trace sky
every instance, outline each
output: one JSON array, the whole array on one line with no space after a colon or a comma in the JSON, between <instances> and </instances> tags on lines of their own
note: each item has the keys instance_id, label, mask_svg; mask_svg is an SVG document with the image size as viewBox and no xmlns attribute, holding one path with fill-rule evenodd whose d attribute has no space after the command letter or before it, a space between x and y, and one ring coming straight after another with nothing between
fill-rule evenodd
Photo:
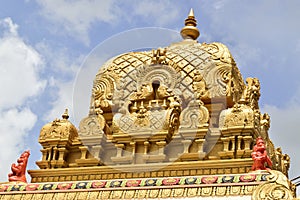
<instances>
[{"instance_id":1,"label":"sky","mask_svg":"<svg viewBox=\"0 0 300 200\"><path fill-rule=\"evenodd\" d=\"M32 151L27 169L38 169L34 162L41 159L40 146L38 142L39 132L43 125L61 116L66 107L70 112L70 120L78 127L79 120L87 114L93 79L100 66L112 56L138 49L166 46L173 42L181 40L179 33L191 8L193 8L200 32L199 42L221 42L229 48L244 78L251 77L259 78L261 86L260 110L271 115L271 128L268 134L276 147L281 146L284 153L289 154L291 158L290 179L300 175L300 156L299 147L300 135L298 125L300 121L300 48L300 1L258 0L245 1L235 0L189 0L183 1L175 0L126 0L122 1L112 0L2 0L0 4L0 130L1 137L0 144L0 182L5 182L10 171L10 165L15 162L21 153L28 148Z\"/></svg>"}]
</instances>

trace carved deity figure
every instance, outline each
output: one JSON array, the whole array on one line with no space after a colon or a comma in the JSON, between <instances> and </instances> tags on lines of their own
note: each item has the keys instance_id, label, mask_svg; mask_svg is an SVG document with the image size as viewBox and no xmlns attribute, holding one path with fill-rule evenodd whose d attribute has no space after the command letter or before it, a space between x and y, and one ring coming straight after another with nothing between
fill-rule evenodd
<instances>
[{"instance_id":1,"label":"carved deity figure","mask_svg":"<svg viewBox=\"0 0 300 200\"><path fill-rule=\"evenodd\" d=\"M133 93L130 97L130 99L135 100L149 100L154 98L154 93L152 85L149 83L143 83L140 87L138 91Z\"/></svg>"},{"instance_id":2,"label":"carved deity figure","mask_svg":"<svg viewBox=\"0 0 300 200\"><path fill-rule=\"evenodd\" d=\"M280 171L284 173L286 175L288 175L288 171L290 166L290 159L289 155L285 154L283 154L281 148L279 147L280 148L276 148L275 155L275 169Z\"/></svg>"},{"instance_id":3,"label":"carved deity figure","mask_svg":"<svg viewBox=\"0 0 300 200\"><path fill-rule=\"evenodd\" d=\"M159 48L156 50L152 50L152 64L166 64L166 50L167 52L166 48Z\"/></svg>"},{"instance_id":4,"label":"carved deity figure","mask_svg":"<svg viewBox=\"0 0 300 200\"><path fill-rule=\"evenodd\" d=\"M253 148L253 152L251 154L253 161L254 161L252 166L252 170L267 170L270 168L266 168L265 164L266 162L269 167L272 167L272 162L267 153L264 141L261 137L258 137L256 140L256 144Z\"/></svg>"},{"instance_id":5,"label":"carved deity figure","mask_svg":"<svg viewBox=\"0 0 300 200\"><path fill-rule=\"evenodd\" d=\"M13 163L11 166L12 173L8 174L9 183L10 182L18 181L27 183L26 176L26 170L28 159L30 155L29 149L28 151L23 152L20 157L17 161L18 164Z\"/></svg>"},{"instance_id":6,"label":"carved deity figure","mask_svg":"<svg viewBox=\"0 0 300 200\"><path fill-rule=\"evenodd\" d=\"M206 89L206 84L204 79L199 70L195 70L194 75L192 87L195 93L196 98L199 99L202 97L206 97L208 94L206 93L208 93Z\"/></svg>"},{"instance_id":7,"label":"carved deity figure","mask_svg":"<svg viewBox=\"0 0 300 200\"><path fill-rule=\"evenodd\" d=\"M260 83L258 79L256 78L252 78L248 77L246 80L247 86L244 91L244 95L243 93L244 99L252 109L259 109L258 103L260 96Z\"/></svg>"}]
</instances>

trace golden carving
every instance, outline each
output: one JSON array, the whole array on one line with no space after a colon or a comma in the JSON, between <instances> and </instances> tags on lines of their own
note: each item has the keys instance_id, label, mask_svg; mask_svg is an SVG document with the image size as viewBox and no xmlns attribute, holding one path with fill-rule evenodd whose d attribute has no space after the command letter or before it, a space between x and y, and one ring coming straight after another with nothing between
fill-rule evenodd
<instances>
[{"instance_id":1,"label":"golden carving","mask_svg":"<svg viewBox=\"0 0 300 200\"><path fill-rule=\"evenodd\" d=\"M138 190L137 193L136 197L139 198L146 198L149 190L147 190L141 189L143 190Z\"/></svg>"},{"instance_id":2,"label":"golden carving","mask_svg":"<svg viewBox=\"0 0 300 200\"><path fill-rule=\"evenodd\" d=\"M205 81L199 70L194 70L193 84L192 86L194 90L195 94L195 97L198 99L204 98L204 99L208 97L209 95L209 93L207 89Z\"/></svg>"},{"instance_id":3,"label":"golden carving","mask_svg":"<svg viewBox=\"0 0 300 200\"><path fill-rule=\"evenodd\" d=\"M242 127L251 126L251 128L254 127L254 113L252 109L250 107L243 104L237 104L239 103L235 104L233 108L230 108L227 110L222 111L220 118L220 127L223 128Z\"/></svg>"},{"instance_id":4,"label":"golden carving","mask_svg":"<svg viewBox=\"0 0 300 200\"><path fill-rule=\"evenodd\" d=\"M254 110L259 109L258 103L260 96L260 83L258 79L256 78L252 78L250 77L246 79L246 81L247 85L243 93L242 99Z\"/></svg>"},{"instance_id":5,"label":"golden carving","mask_svg":"<svg viewBox=\"0 0 300 200\"><path fill-rule=\"evenodd\" d=\"M183 197L185 192L185 189L183 188L174 188L173 191L173 195L171 196L176 197Z\"/></svg>"},{"instance_id":6,"label":"golden carving","mask_svg":"<svg viewBox=\"0 0 300 200\"><path fill-rule=\"evenodd\" d=\"M172 189L162 189L161 193L161 197L164 198L171 197Z\"/></svg>"},{"instance_id":7,"label":"golden carving","mask_svg":"<svg viewBox=\"0 0 300 200\"><path fill-rule=\"evenodd\" d=\"M95 192L89 192L89 194L88 198L91 199L98 199L99 192L97 191Z\"/></svg>"},{"instance_id":8,"label":"golden carving","mask_svg":"<svg viewBox=\"0 0 300 200\"><path fill-rule=\"evenodd\" d=\"M191 9L187 19L185 21L185 26L186 27L182 28L181 33L180 31L182 37L185 39L191 39L195 40L199 37L200 33L198 29L196 28L197 22L194 16L194 14L193 9Z\"/></svg>"},{"instance_id":9,"label":"golden carving","mask_svg":"<svg viewBox=\"0 0 300 200\"><path fill-rule=\"evenodd\" d=\"M193 100L195 101L191 101L188 105L182 112L180 116L180 128L183 129L197 129L203 127L207 127L208 125L209 116L209 112L208 110L200 100Z\"/></svg>"},{"instance_id":10,"label":"golden carving","mask_svg":"<svg viewBox=\"0 0 300 200\"><path fill-rule=\"evenodd\" d=\"M111 192L111 194L110 198L113 199L121 199L123 192L122 190L115 190Z\"/></svg>"},{"instance_id":11,"label":"golden carving","mask_svg":"<svg viewBox=\"0 0 300 200\"><path fill-rule=\"evenodd\" d=\"M68 117L68 112L67 108L65 112L62 116L63 119L56 119L51 123L45 125L41 130L39 138L39 142L42 143L46 142L49 140L58 140L56 141L63 140L71 140L75 138L78 134L76 128L68 121L69 115Z\"/></svg>"},{"instance_id":12,"label":"golden carving","mask_svg":"<svg viewBox=\"0 0 300 200\"><path fill-rule=\"evenodd\" d=\"M211 196L214 188L212 187L203 187L201 190L201 196Z\"/></svg>"},{"instance_id":13,"label":"golden carving","mask_svg":"<svg viewBox=\"0 0 300 200\"><path fill-rule=\"evenodd\" d=\"M93 89L94 106L97 113L97 114L101 114L103 113L103 109L110 109L111 103L112 105L111 99L112 101L112 95L114 91L114 81L113 81L109 78L105 76L100 78L102 79L98 81L95 81Z\"/></svg>"},{"instance_id":14,"label":"golden carving","mask_svg":"<svg viewBox=\"0 0 300 200\"><path fill-rule=\"evenodd\" d=\"M102 193L99 197L101 198L99 199L109 199L111 191L102 191Z\"/></svg>"},{"instance_id":15,"label":"golden carving","mask_svg":"<svg viewBox=\"0 0 300 200\"><path fill-rule=\"evenodd\" d=\"M252 199L255 200L275 200L288 199L292 199L295 195L293 190L293 186L284 174L278 171L272 170L270 171L271 175L267 177L267 182L260 185L253 191L252 195Z\"/></svg>"},{"instance_id":16,"label":"golden carving","mask_svg":"<svg viewBox=\"0 0 300 200\"><path fill-rule=\"evenodd\" d=\"M160 192L160 190L158 189L152 189L149 191L149 195L147 195L151 198L157 198Z\"/></svg>"},{"instance_id":17,"label":"golden carving","mask_svg":"<svg viewBox=\"0 0 300 200\"><path fill-rule=\"evenodd\" d=\"M135 193L135 191L133 190L127 190L129 191L124 191L125 195L124 193L124 198L127 199L134 199Z\"/></svg>"},{"instance_id":18,"label":"golden carving","mask_svg":"<svg viewBox=\"0 0 300 200\"><path fill-rule=\"evenodd\" d=\"M162 49L163 48L160 48L156 50L152 50L152 60L151 64L167 64L166 61L166 50L167 52L166 48Z\"/></svg>"},{"instance_id":19,"label":"golden carving","mask_svg":"<svg viewBox=\"0 0 300 200\"><path fill-rule=\"evenodd\" d=\"M187 194L186 192L187 197L193 197L197 196L198 190L198 188L187 188Z\"/></svg>"},{"instance_id":20,"label":"golden carving","mask_svg":"<svg viewBox=\"0 0 300 200\"><path fill-rule=\"evenodd\" d=\"M39 140L40 144L44 147L41 151L43 155L42 160L37 162L40 168L58 168L67 166L66 158L68 153L68 150L72 144L72 143L78 135L77 129L75 127L72 123L68 121L69 115L68 117L68 112L67 108L65 112L62 116L63 119L56 119L51 123L46 124L42 129L40 133Z\"/></svg>"},{"instance_id":21,"label":"golden carving","mask_svg":"<svg viewBox=\"0 0 300 200\"><path fill-rule=\"evenodd\" d=\"M216 190L216 196L225 196L227 191L227 187L225 186L219 186L221 187L217 187Z\"/></svg>"},{"instance_id":22,"label":"golden carving","mask_svg":"<svg viewBox=\"0 0 300 200\"><path fill-rule=\"evenodd\" d=\"M288 154L283 154L281 148L279 147L277 148L276 148L275 152L275 156L273 157L275 157L274 161L275 161L274 169L280 171L286 175L287 176L288 176L288 172L290 165L290 158Z\"/></svg>"},{"instance_id":23,"label":"golden carving","mask_svg":"<svg viewBox=\"0 0 300 200\"><path fill-rule=\"evenodd\" d=\"M103 129L104 129L106 123L104 117L101 115L95 116L97 115L91 115L81 120L79 127L79 135L80 137L91 136L98 136L104 133Z\"/></svg>"},{"instance_id":24,"label":"golden carving","mask_svg":"<svg viewBox=\"0 0 300 200\"><path fill-rule=\"evenodd\" d=\"M206 84L208 88L211 95L211 98L221 96L233 96L233 100L235 101L240 98L241 94L245 88L242 77L233 59L231 54L226 46L220 43L213 43L209 44L203 43L202 48L206 50L212 56L213 64L209 66L204 69L205 70L202 74L206 74Z\"/></svg>"},{"instance_id":25,"label":"golden carving","mask_svg":"<svg viewBox=\"0 0 300 200\"><path fill-rule=\"evenodd\" d=\"M169 66L161 65L141 66L138 71L139 73L137 83L137 91L131 94L128 103L119 109L119 112L114 115L113 120L113 130L112 137L118 148L116 157L112 158L113 162L118 163L128 163L132 162L136 147L136 141L139 141L143 140L144 146L144 154L143 158L145 162L162 161L166 158L161 149L169 142L173 134L178 128L179 115L181 110L178 98L173 92L173 88L177 85L175 81L170 81L170 77L176 77L177 72ZM152 151L158 149L157 154L148 155L148 152ZM125 156L126 151L131 151L132 155ZM151 143L148 142L149 139Z\"/></svg>"}]
</instances>

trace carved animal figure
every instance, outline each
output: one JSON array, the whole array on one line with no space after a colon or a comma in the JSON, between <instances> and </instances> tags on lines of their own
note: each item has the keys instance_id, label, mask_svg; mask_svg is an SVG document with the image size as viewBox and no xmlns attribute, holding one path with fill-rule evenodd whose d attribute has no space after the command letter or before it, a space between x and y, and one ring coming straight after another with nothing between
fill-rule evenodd
<instances>
[{"instance_id":1,"label":"carved animal figure","mask_svg":"<svg viewBox=\"0 0 300 200\"><path fill-rule=\"evenodd\" d=\"M261 137L258 137L256 140L256 144L253 149L253 151L251 154L253 161L254 161L252 166L252 170L267 170L270 168L266 168L265 163L267 163L269 167L272 167L272 162L267 153L264 141Z\"/></svg>"},{"instance_id":2,"label":"carved animal figure","mask_svg":"<svg viewBox=\"0 0 300 200\"><path fill-rule=\"evenodd\" d=\"M29 149L28 151L23 152L20 157L17 161L18 164L13 163L11 166L12 173L8 174L9 183L10 182L18 181L27 183L26 176L26 170L28 159L30 155Z\"/></svg>"}]
</instances>

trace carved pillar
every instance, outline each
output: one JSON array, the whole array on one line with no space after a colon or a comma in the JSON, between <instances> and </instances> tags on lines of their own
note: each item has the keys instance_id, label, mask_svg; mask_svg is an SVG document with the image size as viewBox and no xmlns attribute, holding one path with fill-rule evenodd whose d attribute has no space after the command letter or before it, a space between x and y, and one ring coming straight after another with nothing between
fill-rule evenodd
<instances>
[{"instance_id":1,"label":"carved pillar","mask_svg":"<svg viewBox=\"0 0 300 200\"><path fill-rule=\"evenodd\" d=\"M198 139L194 141L198 144L198 151L199 159L203 159L206 153L204 151L203 153L204 142L205 144L205 139Z\"/></svg>"},{"instance_id":2,"label":"carved pillar","mask_svg":"<svg viewBox=\"0 0 300 200\"><path fill-rule=\"evenodd\" d=\"M237 139L237 144L236 157L238 158L242 158L244 154L244 150L242 148L243 136L238 136Z\"/></svg>"},{"instance_id":3,"label":"carved pillar","mask_svg":"<svg viewBox=\"0 0 300 200\"><path fill-rule=\"evenodd\" d=\"M163 156L165 156L164 151L164 146L166 145L166 141L160 141L155 143L158 145L158 155Z\"/></svg>"},{"instance_id":4,"label":"carved pillar","mask_svg":"<svg viewBox=\"0 0 300 200\"><path fill-rule=\"evenodd\" d=\"M94 145L96 146L92 146L91 149L91 154L92 154L94 158L99 159L100 159L100 156L103 150L102 146L100 145Z\"/></svg>"},{"instance_id":5,"label":"carved pillar","mask_svg":"<svg viewBox=\"0 0 300 200\"><path fill-rule=\"evenodd\" d=\"M62 147L60 148L58 148L59 155L58 159L59 161L63 161L65 156L66 151L67 152L66 148Z\"/></svg>"},{"instance_id":6,"label":"carved pillar","mask_svg":"<svg viewBox=\"0 0 300 200\"><path fill-rule=\"evenodd\" d=\"M37 161L36 164L42 169L46 169L50 168L50 162L49 164L50 157L49 159L51 151L49 153L49 148L46 148L44 149L39 150L42 152L42 159L41 161Z\"/></svg>"},{"instance_id":7,"label":"carved pillar","mask_svg":"<svg viewBox=\"0 0 300 200\"><path fill-rule=\"evenodd\" d=\"M50 162L53 156L52 147L47 148L46 150L48 153L47 161Z\"/></svg>"},{"instance_id":8,"label":"carved pillar","mask_svg":"<svg viewBox=\"0 0 300 200\"><path fill-rule=\"evenodd\" d=\"M251 146L251 145L253 138L252 136L245 136L243 137L245 148L244 156L243 156L244 158L251 157L251 151L252 153Z\"/></svg>"},{"instance_id":9,"label":"carved pillar","mask_svg":"<svg viewBox=\"0 0 300 200\"><path fill-rule=\"evenodd\" d=\"M81 152L81 156L80 159L76 159L75 161L78 166L93 166L98 165L99 161L100 163L99 154L101 148L103 148L99 145L97 146L95 146L91 147L92 151L92 158L89 153L89 148L86 146L80 146L79 148ZM95 155L96 153L97 157Z\"/></svg>"},{"instance_id":10,"label":"carved pillar","mask_svg":"<svg viewBox=\"0 0 300 200\"><path fill-rule=\"evenodd\" d=\"M229 137L231 144L231 148L228 150L231 151L233 152L236 148L235 143L235 136L231 136Z\"/></svg>"},{"instance_id":11,"label":"carved pillar","mask_svg":"<svg viewBox=\"0 0 300 200\"><path fill-rule=\"evenodd\" d=\"M218 153L221 158L222 159L229 158L231 158L229 159L234 158L235 144L235 136L232 136L228 137L222 137L221 140L223 143L223 151L218 152Z\"/></svg>"},{"instance_id":12,"label":"carved pillar","mask_svg":"<svg viewBox=\"0 0 300 200\"><path fill-rule=\"evenodd\" d=\"M136 155L135 154L136 148L136 142L132 142L134 141L130 142L130 146L132 147L132 156Z\"/></svg>"},{"instance_id":13,"label":"carved pillar","mask_svg":"<svg viewBox=\"0 0 300 200\"><path fill-rule=\"evenodd\" d=\"M42 149L40 150L42 153L42 161L47 161L48 150L46 149Z\"/></svg>"},{"instance_id":14,"label":"carved pillar","mask_svg":"<svg viewBox=\"0 0 300 200\"><path fill-rule=\"evenodd\" d=\"M124 154L125 144L115 144L115 147L117 147L117 151L116 156L111 158L112 161L117 164L122 164L127 163L125 164L133 163L134 154L133 151L135 151L135 147L132 146L135 146L135 142L131 142L130 145L131 145L133 150L132 151L130 155L122 155Z\"/></svg>"},{"instance_id":15,"label":"carved pillar","mask_svg":"<svg viewBox=\"0 0 300 200\"><path fill-rule=\"evenodd\" d=\"M57 147L56 146L52 148L53 155L54 156L49 156L49 159L51 159L50 164L50 165L52 169L56 167L57 160L56 159L58 151ZM51 158L52 157L52 160Z\"/></svg>"},{"instance_id":16,"label":"carved pillar","mask_svg":"<svg viewBox=\"0 0 300 200\"><path fill-rule=\"evenodd\" d=\"M56 165L56 167L60 168L65 166L66 164L65 159L64 161L65 157L65 156L67 152L67 151L65 147L60 147L62 148L58 148L57 151L58 155L58 159Z\"/></svg>"},{"instance_id":17,"label":"carved pillar","mask_svg":"<svg viewBox=\"0 0 300 200\"><path fill-rule=\"evenodd\" d=\"M122 157L123 151L123 150L125 146L124 144L115 144L115 145L117 148L117 153L116 157L118 158Z\"/></svg>"},{"instance_id":18,"label":"carved pillar","mask_svg":"<svg viewBox=\"0 0 300 200\"><path fill-rule=\"evenodd\" d=\"M144 155L147 155L150 144L148 141L145 141L144 144Z\"/></svg>"},{"instance_id":19,"label":"carved pillar","mask_svg":"<svg viewBox=\"0 0 300 200\"><path fill-rule=\"evenodd\" d=\"M79 159L86 159L87 157L87 155L88 147L84 146L80 146L79 148L81 152L81 158Z\"/></svg>"},{"instance_id":20,"label":"carved pillar","mask_svg":"<svg viewBox=\"0 0 300 200\"><path fill-rule=\"evenodd\" d=\"M183 153L189 153L189 148L192 141L190 140L184 140L182 141L183 147Z\"/></svg>"}]
</instances>

